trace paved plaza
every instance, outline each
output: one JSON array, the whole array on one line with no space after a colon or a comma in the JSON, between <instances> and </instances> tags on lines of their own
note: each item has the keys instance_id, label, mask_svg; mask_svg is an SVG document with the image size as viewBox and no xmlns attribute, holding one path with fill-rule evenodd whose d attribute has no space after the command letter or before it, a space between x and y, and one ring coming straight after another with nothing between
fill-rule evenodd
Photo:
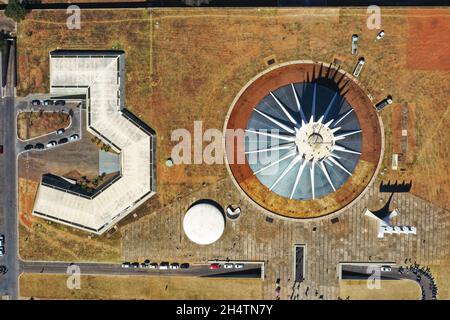
<instances>
[{"instance_id":1,"label":"paved plaza","mask_svg":"<svg viewBox=\"0 0 450 320\"><path fill-rule=\"evenodd\" d=\"M168 206L130 222L122 228L123 236L123 252L125 260L130 260L147 257L158 261L179 259L179 261L202 262L212 258L244 260L258 260L266 262L264 285L264 299L275 299L276 280L280 278L281 292L281 299L319 299L323 294L323 299L337 299L339 295L338 264L342 262L394 262L401 265L408 257L423 265L440 265L448 262L449 253L450 225L447 212L409 193L399 193L394 195L393 204L401 213L392 221L397 224L417 226L417 235L387 235L382 239L377 238L378 229L375 222L364 215L365 207L375 199L381 206L388 198L390 193L379 193L379 183L374 184L362 199L349 209L338 215L339 222L332 224L331 216L318 220L293 222L275 218L272 223L265 221L266 217L245 200L229 178L193 192ZM209 246L201 247L189 241L184 234L182 228L182 220L186 210L193 202L205 198L215 199L224 206L237 203L242 209L242 216L235 222L228 220L224 234L220 240ZM299 285L294 283L294 244L306 244L305 281ZM308 288L308 295L304 295Z\"/></svg>"}]
</instances>

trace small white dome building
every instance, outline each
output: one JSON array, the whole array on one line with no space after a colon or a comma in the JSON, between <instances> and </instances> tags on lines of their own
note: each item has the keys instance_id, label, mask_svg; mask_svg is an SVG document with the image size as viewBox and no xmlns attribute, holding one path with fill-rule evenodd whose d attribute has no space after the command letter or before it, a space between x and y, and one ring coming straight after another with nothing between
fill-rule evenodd
<instances>
[{"instance_id":1,"label":"small white dome building","mask_svg":"<svg viewBox=\"0 0 450 320\"><path fill-rule=\"evenodd\" d=\"M186 235L192 242L202 245L206 245L211 244L218 240L223 234L225 227L225 220L221 211L214 205L206 203L201 203L192 206L186 213L183 222L183 228Z\"/></svg>"}]
</instances>

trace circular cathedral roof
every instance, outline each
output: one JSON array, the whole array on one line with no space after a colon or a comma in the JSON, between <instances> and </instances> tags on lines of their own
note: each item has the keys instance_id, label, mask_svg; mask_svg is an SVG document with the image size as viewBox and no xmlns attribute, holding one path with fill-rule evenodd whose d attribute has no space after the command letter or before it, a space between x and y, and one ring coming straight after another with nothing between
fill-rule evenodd
<instances>
[{"instance_id":1,"label":"circular cathedral roof","mask_svg":"<svg viewBox=\"0 0 450 320\"><path fill-rule=\"evenodd\" d=\"M233 141L226 137L227 161L234 180L251 200L271 212L294 218L308 218L320 216L337 211L351 202L362 192L371 180L379 165L382 141L379 119L368 96L351 77L341 70L313 63L288 63L265 72L253 79L241 92L235 100L228 115L226 125L226 136L235 130L241 129L245 134L245 139ZM239 161L240 157L245 161Z\"/></svg>"},{"instance_id":2,"label":"circular cathedral roof","mask_svg":"<svg viewBox=\"0 0 450 320\"><path fill-rule=\"evenodd\" d=\"M222 212L214 205L207 203L199 203L201 204L196 204L189 208L185 215L183 222L183 228L186 235L192 242L202 245L207 245L215 242L222 236L225 226L225 221Z\"/></svg>"},{"instance_id":3,"label":"circular cathedral roof","mask_svg":"<svg viewBox=\"0 0 450 320\"><path fill-rule=\"evenodd\" d=\"M247 160L253 172L262 184L279 195L291 199L305 200L319 198L335 191L352 175L360 156L362 134L357 117L349 103L340 95L339 88L331 89L315 82L290 83L271 92L261 100L252 113L247 126L247 136L245 150Z\"/></svg>"}]
</instances>

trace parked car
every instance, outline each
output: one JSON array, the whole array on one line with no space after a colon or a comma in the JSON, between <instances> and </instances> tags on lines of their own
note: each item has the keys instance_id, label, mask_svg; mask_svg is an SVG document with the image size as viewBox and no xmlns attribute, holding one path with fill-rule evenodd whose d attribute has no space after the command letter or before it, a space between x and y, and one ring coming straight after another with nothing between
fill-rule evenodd
<instances>
[{"instance_id":1,"label":"parked car","mask_svg":"<svg viewBox=\"0 0 450 320\"><path fill-rule=\"evenodd\" d=\"M129 268L130 266L130 262L125 262L123 263L122 263L121 267L124 268Z\"/></svg>"},{"instance_id":2,"label":"parked car","mask_svg":"<svg viewBox=\"0 0 450 320\"><path fill-rule=\"evenodd\" d=\"M38 106L41 105L41 101L39 100L32 100L31 104L34 106Z\"/></svg>"},{"instance_id":3,"label":"parked car","mask_svg":"<svg viewBox=\"0 0 450 320\"><path fill-rule=\"evenodd\" d=\"M180 265L180 269L188 269L190 267L189 263L183 263Z\"/></svg>"},{"instance_id":4,"label":"parked car","mask_svg":"<svg viewBox=\"0 0 450 320\"><path fill-rule=\"evenodd\" d=\"M225 263L224 265L224 269L233 269L234 268L234 264L232 263Z\"/></svg>"},{"instance_id":5,"label":"parked car","mask_svg":"<svg viewBox=\"0 0 450 320\"><path fill-rule=\"evenodd\" d=\"M66 137L62 138L58 141L58 144L63 144L68 142L69 141L68 138L64 138Z\"/></svg>"},{"instance_id":6,"label":"parked car","mask_svg":"<svg viewBox=\"0 0 450 320\"><path fill-rule=\"evenodd\" d=\"M4 243L5 239L4 235L0 235L0 246L4 246Z\"/></svg>"},{"instance_id":7,"label":"parked car","mask_svg":"<svg viewBox=\"0 0 450 320\"><path fill-rule=\"evenodd\" d=\"M52 100L51 100L47 99L49 100L44 100L44 104L45 106L54 105L54 101Z\"/></svg>"},{"instance_id":8,"label":"parked car","mask_svg":"<svg viewBox=\"0 0 450 320\"><path fill-rule=\"evenodd\" d=\"M353 36L352 34L352 46L351 51L352 55L355 55L357 52L357 46L358 48L357 43L359 38L358 35L354 34Z\"/></svg>"},{"instance_id":9,"label":"parked car","mask_svg":"<svg viewBox=\"0 0 450 320\"><path fill-rule=\"evenodd\" d=\"M139 265L141 265L137 262L133 262L132 264L131 262L131 267L134 268L139 268Z\"/></svg>"},{"instance_id":10,"label":"parked car","mask_svg":"<svg viewBox=\"0 0 450 320\"><path fill-rule=\"evenodd\" d=\"M209 268L212 270L215 270L220 269L220 264L218 263L212 263Z\"/></svg>"},{"instance_id":11,"label":"parked car","mask_svg":"<svg viewBox=\"0 0 450 320\"><path fill-rule=\"evenodd\" d=\"M35 145L35 149L44 149L45 147L42 143L38 143Z\"/></svg>"},{"instance_id":12,"label":"parked car","mask_svg":"<svg viewBox=\"0 0 450 320\"><path fill-rule=\"evenodd\" d=\"M3 154L3 145L0 145L0 154Z\"/></svg>"},{"instance_id":13,"label":"parked car","mask_svg":"<svg viewBox=\"0 0 450 320\"><path fill-rule=\"evenodd\" d=\"M78 134L75 134L71 135L69 139L72 141L77 140L79 139L79 135Z\"/></svg>"},{"instance_id":14,"label":"parked car","mask_svg":"<svg viewBox=\"0 0 450 320\"><path fill-rule=\"evenodd\" d=\"M55 105L62 106L64 106L66 102L64 101L66 100L56 100L55 103Z\"/></svg>"},{"instance_id":15,"label":"parked car","mask_svg":"<svg viewBox=\"0 0 450 320\"><path fill-rule=\"evenodd\" d=\"M378 34L376 38L376 40L379 40L383 38L385 34L384 30L381 30Z\"/></svg>"},{"instance_id":16,"label":"parked car","mask_svg":"<svg viewBox=\"0 0 450 320\"><path fill-rule=\"evenodd\" d=\"M358 77L360 74L363 67L365 63L365 59L362 57L360 58L359 59L357 65L356 64L355 68L353 72L353 76Z\"/></svg>"},{"instance_id":17,"label":"parked car","mask_svg":"<svg viewBox=\"0 0 450 320\"><path fill-rule=\"evenodd\" d=\"M156 263L151 263L149 266L150 269L157 269L158 268L158 264Z\"/></svg>"},{"instance_id":18,"label":"parked car","mask_svg":"<svg viewBox=\"0 0 450 320\"><path fill-rule=\"evenodd\" d=\"M233 266L237 269L240 269L244 268L244 264L242 263L237 263Z\"/></svg>"},{"instance_id":19,"label":"parked car","mask_svg":"<svg viewBox=\"0 0 450 320\"><path fill-rule=\"evenodd\" d=\"M55 141L51 141L47 143L46 147L49 148L53 147L57 145L57 142Z\"/></svg>"},{"instance_id":20,"label":"parked car","mask_svg":"<svg viewBox=\"0 0 450 320\"><path fill-rule=\"evenodd\" d=\"M174 270L179 269L179 263L171 263L170 265L170 269Z\"/></svg>"},{"instance_id":21,"label":"parked car","mask_svg":"<svg viewBox=\"0 0 450 320\"><path fill-rule=\"evenodd\" d=\"M24 148L24 150L30 150L34 148L35 147L31 144L27 144Z\"/></svg>"},{"instance_id":22,"label":"parked car","mask_svg":"<svg viewBox=\"0 0 450 320\"><path fill-rule=\"evenodd\" d=\"M383 272L390 272L392 270L390 266L381 266L380 270Z\"/></svg>"},{"instance_id":23,"label":"parked car","mask_svg":"<svg viewBox=\"0 0 450 320\"><path fill-rule=\"evenodd\" d=\"M4 256L5 252L4 246L1 246L0 249L0 256Z\"/></svg>"},{"instance_id":24,"label":"parked car","mask_svg":"<svg viewBox=\"0 0 450 320\"><path fill-rule=\"evenodd\" d=\"M149 267L150 261L151 260L146 259L148 260L146 260L140 264L140 268L144 268L144 269Z\"/></svg>"},{"instance_id":25,"label":"parked car","mask_svg":"<svg viewBox=\"0 0 450 320\"><path fill-rule=\"evenodd\" d=\"M65 129L63 128L61 128L57 130L56 133L56 134L60 135L64 133L65 131Z\"/></svg>"},{"instance_id":26,"label":"parked car","mask_svg":"<svg viewBox=\"0 0 450 320\"><path fill-rule=\"evenodd\" d=\"M162 270L167 270L169 267L169 263L167 262L161 262L159 266L159 269Z\"/></svg>"},{"instance_id":27,"label":"parked car","mask_svg":"<svg viewBox=\"0 0 450 320\"><path fill-rule=\"evenodd\" d=\"M383 109L387 106L393 103L393 101L392 96L389 95L383 100L376 104L376 109L377 111L381 111Z\"/></svg>"}]
</instances>

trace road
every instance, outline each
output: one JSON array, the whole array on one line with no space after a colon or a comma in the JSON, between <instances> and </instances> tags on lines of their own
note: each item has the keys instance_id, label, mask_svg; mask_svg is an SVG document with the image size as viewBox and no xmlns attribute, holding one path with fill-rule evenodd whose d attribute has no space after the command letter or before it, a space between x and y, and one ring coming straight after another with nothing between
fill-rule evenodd
<instances>
[{"instance_id":1,"label":"road","mask_svg":"<svg viewBox=\"0 0 450 320\"><path fill-rule=\"evenodd\" d=\"M1 167L1 191L0 196L1 216L3 223L0 224L0 233L5 235L5 249L6 253L4 257L0 257L0 265L4 265L8 268L8 272L0 278L0 295L7 294L12 299L18 299L18 277L19 273L18 254L18 232L17 209L17 167L16 138L15 103L14 72L14 56L12 53L9 58L8 67L8 72L5 96L1 99L0 108L0 116L1 136L0 140L4 147L4 153L0 155ZM10 52L14 53L14 48L11 48Z\"/></svg>"},{"instance_id":2,"label":"road","mask_svg":"<svg viewBox=\"0 0 450 320\"><path fill-rule=\"evenodd\" d=\"M159 276L179 276L202 277L236 277L257 278L261 277L262 264L251 263L245 264L244 268L240 269L227 269L209 270L209 264L192 264L188 269L168 270L132 268L122 268L120 264L90 263L75 263L80 269L81 275L136 275ZM36 262L21 262L20 271L26 273L32 273L36 274L40 273L51 274L67 274L68 267L72 264L63 262ZM231 271L234 275L230 274Z\"/></svg>"},{"instance_id":3,"label":"road","mask_svg":"<svg viewBox=\"0 0 450 320\"><path fill-rule=\"evenodd\" d=\"M382 271L380 275L381 280L401 280L401 279L414 281L418 283L421 288L424 301L425 300L431 300L433 295L431 288L433 283L431 279L422 276L419 282L417 279L417 275L412 272L407 273L404 271L400 274L398 266L390 266L392 271ZM373 267L381 266L381 264L366 265L348 264L343 264L341 268L341 279L367 279L373 272Z\"/></svg>"}]
</instances>

